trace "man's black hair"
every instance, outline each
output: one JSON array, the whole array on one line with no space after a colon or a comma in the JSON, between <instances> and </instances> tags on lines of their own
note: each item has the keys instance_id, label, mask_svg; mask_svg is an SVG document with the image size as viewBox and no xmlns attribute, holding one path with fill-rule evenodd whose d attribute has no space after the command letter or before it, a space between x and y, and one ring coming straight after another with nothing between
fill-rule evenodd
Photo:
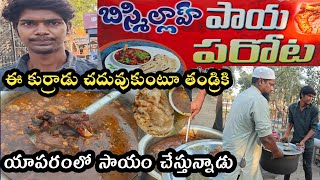
<instances>
[{"instance_id":1,"label":"man's black hair","mask_svg":"<svg viewBox=\"0 0 320 180\"><path fill-rule=\"evenodd\" d=\"M8 5L3 9L2 16L7 20L13 23L14 30L15 28L16 30L18 23L18 22L22 12L26 9L39 10L50 10L60 15L67 25L74 16L74 10L73 8L67 0L8 0Z\"/></svg>"},{"instance_id":2,"label":"man's black hair","mask_svg":"<svg viewBox=\"0 0 320 180\"><path fill-rule=\"evenodd\" d=\"M315 96L316 96L316 91L310 86L305 86L301 88L300 92L299 96L300 94L300 98L301 100L302 96L311 94Z\"/></svg>"}]
</instances>

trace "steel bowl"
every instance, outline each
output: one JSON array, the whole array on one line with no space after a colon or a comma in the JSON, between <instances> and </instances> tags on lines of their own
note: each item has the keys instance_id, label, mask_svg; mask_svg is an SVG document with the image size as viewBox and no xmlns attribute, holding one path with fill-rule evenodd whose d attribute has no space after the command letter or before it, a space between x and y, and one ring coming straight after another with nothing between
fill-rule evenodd
<instances>
[{"instance_id":1,"label":"steel bowl","mask_svg":"<svg viewBox=\"0 0 320 180\"><path fill-rule=\"evenodd\" d=\"M222 132L219 131L214 129L201 126L193 125L190 126L190 132L188 133L193 133L197 136L199 136L203 138L204 139L212 139L212 141L215 140L222 140ZM145 135L139 142L138 147L138 151L140 155L142 155L146 154L147 149L159 141L167 137L154 137L150 135ZM156 179L161 180L162 178L162 174L158 173L158 172L154 170L148 173L148 174ZM185 127L178 133L181 135L185 135L187 130L187 127ZM185 146L184 144L178 147L184 148L183 147Z\"/></svg>"}]
</instances>

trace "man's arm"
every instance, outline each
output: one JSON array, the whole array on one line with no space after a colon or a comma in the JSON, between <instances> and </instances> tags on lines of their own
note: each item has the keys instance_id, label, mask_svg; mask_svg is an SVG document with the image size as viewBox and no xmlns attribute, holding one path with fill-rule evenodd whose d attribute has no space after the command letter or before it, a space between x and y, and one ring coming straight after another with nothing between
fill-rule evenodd
<instances>
[{"instance_id":1,"label":"man's arm","mask_svg":"<svg viewBox=\"0 0 320 180\"><path fill-rule=\"evenodd\" d=\"M282 140L287 139L289 136L294 124L293 123L293 115L291 109L292 106L291 106L287 109L289 109L288 112L288 120L289 124L287 126L285 133L281 139Z\"/></svg>"},{"instance_id":2,"label":"man's arm","mask_svg":"<svg viewBox=\"0 0 320 180\"><path fill-rule=\"evenodd\" d=\"M284 156L283 152L278 148L275 142L275 140L272 134L262 137L260 137L260 140L264 147L272 152L273 156L273 158L280 158Z\"/></svg>"},{"instance_id":3,"label":"man's arm","mask_svg":"<svg viewBox=\"0 0 320 180\"><path fill-rule=\"evenodd\" d=\"M260 98L259 99L255 99L253 102L252 109L252 114L251 114L253 118L255 126L255 131L256 131L261 142L264 146L265 148L269 149L272 153L274 158L279 158L283 156L283 152L277 147L276 142L272 134L272 127L270 119L270 114L268 102L263 98L264 99Z\"/></svg>"},{"instance_id":4,"label":"man's arm","mask_svg":"<svg viewBox=\"0 0 320 180\"><path fill-rule=\"evenodd\" d=\"M281 140L286 139L289 137L290 133L291 129L292 131L293 125L290 121L289 124L287 126L285 133L281 139Z\"/></svg>"},{"instance_id":5,"label":"man's arm","mask_svg":"<svg viewBox=\"0 0 320 180\"><path fill-rule=\"evenodd\" d=\"M305 146L305 142L309 139L312 138L315 133L315 131L314 130L310 130L307 135L303 138L304 139L300 141L299 145L303 147Z\"/></svg>"},{"instance_id":6,"label":"man's arm","mask_svg":"<svg viewBox=\"0 0 320 180\"><path fill-rule=\"evenodd\" d=\"M204 90L200 90L200 91L196 97L191 103L191 109L192 115L191 113L190 119L193 119L195 115L197 115L200 111L202 107L202 105L204 101L206 94L207 94L205 90L203 89Z\"/></svg>"},{"instance_id":7,"label":"man's arm","mask_svg":"<svg viewBox=\"0 0 320 180\"><path fill-rule=\"evenodd\" d=\"M308 139L312 138L315 133L317 130L317 125L319 121L318 114L318 110L316 107L312 114L312 119L311 121L312 125L311 123L311 128L308 133L299 144L304 147L305 143Z\"/></svg>"}]
</instances>

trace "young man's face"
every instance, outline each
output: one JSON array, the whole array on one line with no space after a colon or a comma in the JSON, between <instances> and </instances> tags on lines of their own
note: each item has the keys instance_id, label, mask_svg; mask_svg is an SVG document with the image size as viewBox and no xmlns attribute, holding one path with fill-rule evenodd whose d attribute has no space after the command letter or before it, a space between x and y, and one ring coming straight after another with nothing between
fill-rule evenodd
<instances>
[{"instance_id":1,"label":"young man's face","mask_svg":"<svg viewBox=\"0 0 320 180\"><path fill-rule=\"evenodd\" d=\"M312 94L308 94L306 95L302 95L302 96L300 100L304 102L306 104L311 104L314 97L314 95Z\"/></svg>"},{"instance_id":2,"label":"young man's face","mask_svg":"<svg viewBox=\"0 0 320 180\"><path fill-rule=\"evenodd\" d=\"M64 41L66 37L67 31L67 26L61 17L61 16L54 12L49 10L37 10L25 9L21 14L18 24L17 29L19 36L21 40L25 45L28 49L28 51L38 54L49 54L64 49Z\"/></svg>"}]
</instances>

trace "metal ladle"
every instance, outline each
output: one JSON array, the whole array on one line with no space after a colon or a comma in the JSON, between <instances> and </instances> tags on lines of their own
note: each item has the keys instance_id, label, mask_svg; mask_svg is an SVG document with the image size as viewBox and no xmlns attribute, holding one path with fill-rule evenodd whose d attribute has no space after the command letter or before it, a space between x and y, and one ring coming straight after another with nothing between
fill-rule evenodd
<instances>
[{"instance_id":1,"label":"metal ladle","mask_svg":"<svg viewBox=\"0 0 320 180\"><path fill-rule=\"evenodd\" d=\"M187 128L185 141L188 142L188 137L191 123L191 119L189 115L188 121Z\"/></svg>"}]
</instances>

